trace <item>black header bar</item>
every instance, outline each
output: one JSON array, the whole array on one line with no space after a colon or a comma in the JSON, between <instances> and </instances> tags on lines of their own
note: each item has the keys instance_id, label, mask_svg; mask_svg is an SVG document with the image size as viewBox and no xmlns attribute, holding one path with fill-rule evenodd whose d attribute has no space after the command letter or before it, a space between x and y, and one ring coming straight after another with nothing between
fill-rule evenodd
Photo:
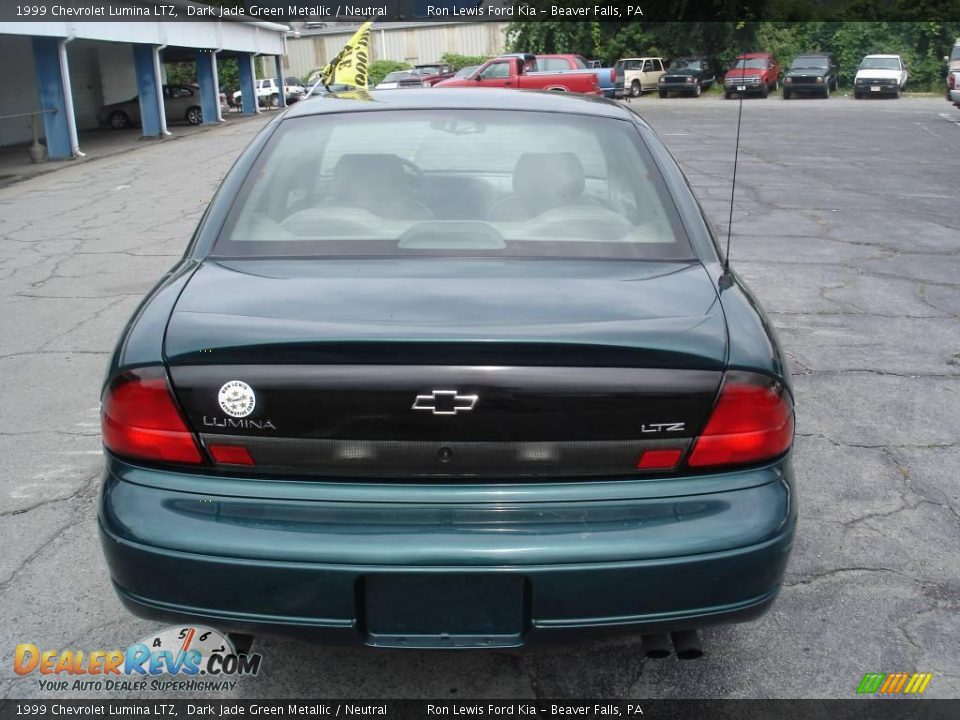
<instances>
[{"instance_id":1,"label":"black header bar","mask_svg":"<svg viewBox=\"0 0 960 720\"><path fill-rule=\"evenodd\" d=\"M295 21L332 22L361 20L390 21L585 22L677 22L823 21L832 22L859 21L928 21L947 22L960 20L960 2L953 0L795 0L614 0L596 2L585 0L357 0L353 2L341 0L49 0L1 0L0 5L0 22L32 21L51 22L115 21L126 22L229 20L286 23Z\"/></svg>"}]
</instances>

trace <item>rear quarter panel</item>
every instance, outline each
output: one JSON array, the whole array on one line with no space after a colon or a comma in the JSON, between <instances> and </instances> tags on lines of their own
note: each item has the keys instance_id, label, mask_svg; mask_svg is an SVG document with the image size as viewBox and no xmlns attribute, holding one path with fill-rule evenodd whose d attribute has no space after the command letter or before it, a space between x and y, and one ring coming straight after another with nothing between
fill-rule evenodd
<instances>
[{"instance_id":1,"label":"rear quarter panel","mask_svg":"<svg viewBox=\"0 0 960 720\"><path fill-rule=\"evenodd\" d=\"M582 73L548 73L532 75L521 75L516 78L517 87L525 89L542 89L563 88L571 92L586 93L594 92L597 88L597 76L591 72Z\"/></svg>"},{"instance_id":2,"label":"rear quarter panel","mask_svg":"<svg viewBox=\"0 0 960 720\"><path fill-rule=\"evenodd\" d=\"M729 283L724 279L719 282L720 301L722 305L728 333L728 368L757 372L780 378L789 386L789 375L785 358L773 326L759 302L740 277L735 273L731 273Z\"/></svg>"}]
</instances>

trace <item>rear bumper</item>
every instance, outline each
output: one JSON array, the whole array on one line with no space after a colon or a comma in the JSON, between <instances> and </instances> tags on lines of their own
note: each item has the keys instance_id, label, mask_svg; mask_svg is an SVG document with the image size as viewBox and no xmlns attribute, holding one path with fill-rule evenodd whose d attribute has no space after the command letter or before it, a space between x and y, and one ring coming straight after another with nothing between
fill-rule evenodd
<instances>
[{"instance_id":1,"label":"rear bumper","mask_svg":"<svg viewBox=\"0 0 960 720\"><path fill-rule=\"evenodd\" d=\"M124 604L137 615L166 620L204 620L226 631L283 634L326 643L388 644L366 630L363 610L368 579L378 575L425 576L450 575L484 577L509 575L523 579L523 633L493 640L495 647L554 641L609 631L649 633L751 619L765 611L778 593L791 545L797 516L788 460L745 472L687 480L691 487L678 491L678 481L637 481L444 487L254 481L175 474L140 468L109 458L100 511L101 539L114 585ZM412 638L411 645L420 647L491 646L491 642L456 641ZM725 489L704 493L712 485Z\"/></svg>"}]
</instances>

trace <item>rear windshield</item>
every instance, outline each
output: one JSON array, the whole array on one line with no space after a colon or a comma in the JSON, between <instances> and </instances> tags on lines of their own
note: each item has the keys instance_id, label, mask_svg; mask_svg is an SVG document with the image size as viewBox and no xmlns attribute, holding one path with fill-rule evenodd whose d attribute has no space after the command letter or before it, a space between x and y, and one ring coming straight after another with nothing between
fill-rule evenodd
<instances>
[{"instance_id":1,"label":"rear windshield","mask_svg":"<svg viewBox=\"0 0 960 720\"><path fill-rule=\"evenodd\" d=\"M567 59L561 58L548 58L538 57L536 63L538 71L553 72L563 72L571 69L571 63ZM586 66L574 62L574 66L581 69Z\"/></svg>"},{"instance_id":2,"label":"rear windshield","mask_svg":"<svg viewBox=\"0 0 960 720\"><path fill-rule=\"evenodd\" d=\"M735 60L734 69L766 69L769 64L768 60L764 58L739 58Z\"/></svg>"},{"instance_id":3,"label":"rear windshield","mask_svg":"<svg viewBox=\"0 0 960 720\"><path fill-rule=\"evenodd\" d=\"M953 47L950 57L950 61L960 60L960 45Z\"/></svg>"},{"instance_id":4,"label":"rear windshield","mask_svg":"<svg viewBox=\"0 0 960 720\"><path fill-rule=\"evenodd\" d=\"M862 62L859 69L879 69L900 70L900 60L897 58L888 58L866 57Z\"/></svg>"},{"instance_id":5,"label":"rear windshield","mask_svg":"<svg viewBox=\"0 0 960 720\"><path fill-rule=\"evenodd\" d=\"M799 57L793 60L791 64L791 69L826 69L828 66L828 60L824 57L813 56L815 57Z\"/></svg>"},{"instance_id":6,"label":"rear windshield","mask_svg":"<svg viewBox=\"0 0 960 720\"><path fill-rule=\"evenodd\" d=\"M281 122L246 179L213 251L220 257L347 256L404 256L408 255L624 258L635 259L693 259L693 253L662 180L636 127L626 120L555 113L483 110L355 112L294 118ZM313 102L339 102L334 97Z\"/></svg>"}]
</instances>

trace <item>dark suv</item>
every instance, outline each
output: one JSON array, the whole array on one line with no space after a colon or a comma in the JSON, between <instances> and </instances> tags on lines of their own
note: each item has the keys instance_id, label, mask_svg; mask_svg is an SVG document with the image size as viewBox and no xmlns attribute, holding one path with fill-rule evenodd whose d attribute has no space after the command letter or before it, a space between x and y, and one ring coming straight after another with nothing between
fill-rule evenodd
<instances>
[{"instance_id":1,"label":"dark suv","mask_svg":"<svg viewBox=\"0 0 960 720\"><path fill-rule=\"evenodd\" d=\"M828 98L831 91L838 90L838 82L837 65L832 55L827 53L812 53L798 56L793 60L783 80L783 99L790 99L793 94L809 93Z\"/></svg>"},{"instance_id":2,"label":"dark suv","mask_svg":"<svg viewBox=\"0 0 960 720\"><path fill-rule=\"evenodd\" d=\"M711 87L716 80L719 73L719 66L714 58L701 56L675 58L670 64L668 69L658 80L658 93L661 98L666 98L672 89L693 96L700 96L702 91Z\"/></svg>"}]
</instances>

